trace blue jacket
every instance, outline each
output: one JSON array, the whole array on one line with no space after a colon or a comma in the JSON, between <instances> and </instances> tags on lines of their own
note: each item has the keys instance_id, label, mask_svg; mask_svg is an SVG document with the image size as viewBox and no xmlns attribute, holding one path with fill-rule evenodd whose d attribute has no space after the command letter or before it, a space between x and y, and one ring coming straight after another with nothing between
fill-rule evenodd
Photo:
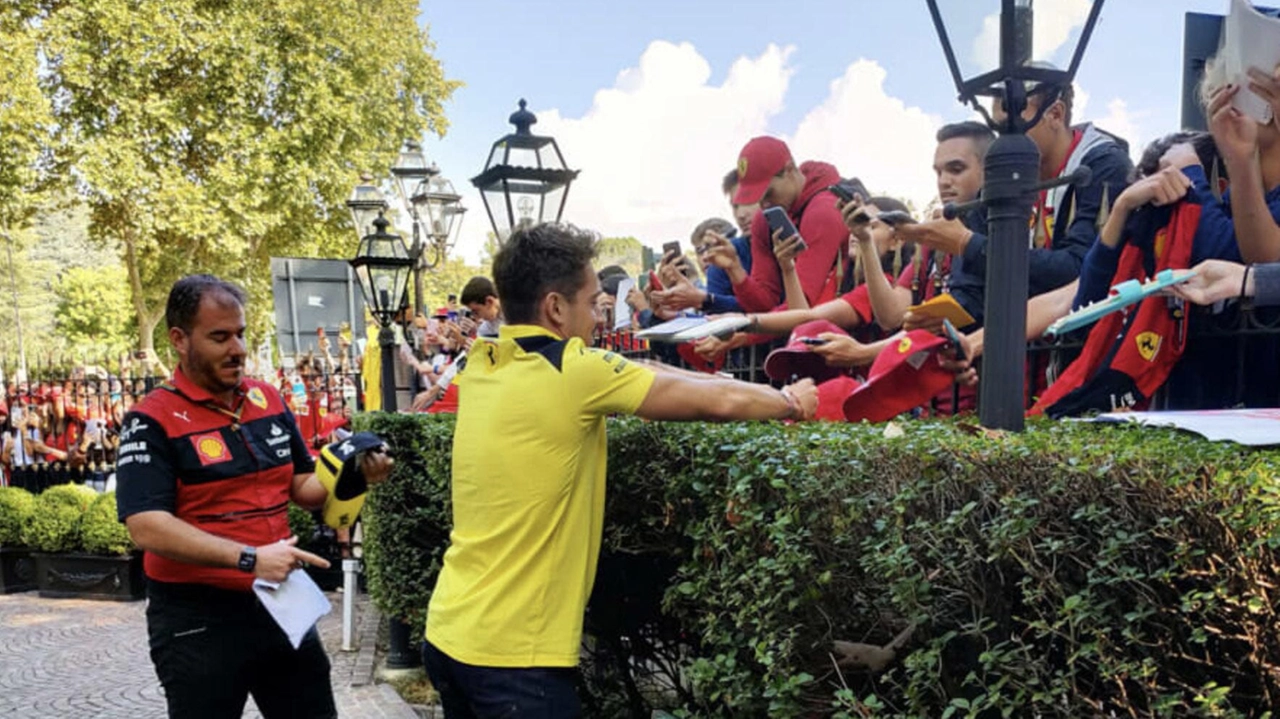
<instances>
[{"instance_id":1,"label":"blue jacket","mask_svg":"<svg viewBox=\"0 0 1280 719\"><path fill-rule=\"evenodd\" d=\"M1195 165L1183 169L1183 173L1194 183L1186 199L1202 205L1202 213L1193 242L1190 264L1194 266L1207 259L1217 259L1243 263L1236 236L1228 194L1221 202L1215 197L1203 167ZM1072 307L1077 307L1107 297L1123 245L1111 249L1097 241L1087 254L1081 272L1081 282ZM1280 186L1268 191L1265 200L1274 220L1280 225ZM1142 213L1135 212L1129 223Z\"/></svg>"},{"instance_id":2,"label":"blue jacket","mask_svg":"<svg viewBox=\"0 0 1280 719\"><path fill-rule=\"evenodd\" d=\"M742 312L741 307L733 293L733 285L726 271L718 267L711 266L706 269L706 291L711 295L709 303L706 307L707 314L721 314ZM750 239L748 236L736 235L729 238L735 249L745 271L750 274L752 266L752 259Z\"/></svg>"},{"instance_id":3,"label":"blue jacket","mask_svg":"<svg viewBox=\"0 0 1280 719\"><path fill-rule=\"evenodd\" d=\"M1052 191L1055 212L1051 247L1031 248L1029 260L1029 297L1045 293L1069 283L1079 277L1084 258L1096 239L1100 218L1127 186L1132 167L1126 144L1086 124L1080 141L1062 174L1069 174L1082 164L1093 170L1090 184L1081 188L1068 186ZM985 296L986 244L985 227L973 228L974 233L964 253L953 262L951 282L952 294L979 323L983 322Z\"/></svg>"}]
</instances>

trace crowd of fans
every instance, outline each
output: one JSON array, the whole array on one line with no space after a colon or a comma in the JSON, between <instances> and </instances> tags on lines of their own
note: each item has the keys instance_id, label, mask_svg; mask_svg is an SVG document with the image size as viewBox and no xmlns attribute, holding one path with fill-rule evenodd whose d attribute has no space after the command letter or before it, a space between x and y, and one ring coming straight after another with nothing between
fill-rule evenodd
<instances>
[{"instance_id":1,"label":"crowd of fans","mask_svg":"<svg viewBox=\"0 0 1280 719\"><path fill-rule=\"evenodd\" d=\"M1028 235L1030 248L1027 339L1038 341L1053 321L1110 295L1112 286L1127 280L1149 280L1160 270L1196 269L1196 277L1059 342L1075 351L1033 357L1028 363L1025 388L1030 411L1058 416L1149 407L1160 390L1163 408L1196 409L1275 405L1280 398L1276 332L1226 342L1196 338L1237 326L1244 311L1256 327L1274 325L1276 263L1280 258L1280 75L1251 71L1249 88L1275 108L1269 123L1256 122L1230 105L1241 87L1226 83L1222 66L1210 61L1201 87L1210 133L1177 132L1150 143L1135 168L1126 141L1074 116L1071 87L1031 85L1025 117L1042 116L1028 134L1040 151L1040 181L1067 177L1083 166L1092 171L1089 184L1061 186L1038 194ZM614 312L632 312L635 325L645 329L683 315L740 315L749 320L745 331L674 347L654 346L659 357L713 372L734 364L734 353L755 345L770 355L810 353L813 362L764 361L769 380L782 383L797 375L842 382L835 399L873 378L877 359L920 333L943 334L942 315L919 307L930 300L960 307L965 321L957 338L964 360L931 359L955 371L962 387L945 387L924 407L894 406L889 413L970 410L980 376L986 288L986 214L979 208L953 220L944 219L940 205L978 200L984 179L983 158L995 135L984 124L963 121L939 130L934 162L939 201L918 218L898 199L850 189L874 184L874 178L847 180L828 162L796 162L784 142L767 136L749 140L722 185L735 222L712 217L692 229L690 254L667 251L651 279L643 275L619 307L604 276L602 319L611 324ZM771 232L761 209L784 208L799 233L789 239ZM997 100L992 115L1001 123L1004 111Z\"/></svg>"},{"instance_id":2,"label":"crowd of fans","mask_svg":"<svg viewBox=\"0 0 1280 719\"><path fill-rule=\"evenodd\" d=\"M943 219L941 206L978 200L983 184L983 157L995 137L985 124L961 121L938 130L933 164L939 199L918 218L900 199L867 192L875 178L847 179L829 162L797 162L784 142L767 136L751 139L720 184L733 220L713 216L691 228L688 253L672 242L653 271L633 278L619 265L600 270L599 345L709 372L752 365L749 380L783 382L805 375L823 383L826 404L841 404L877 374L877 362L944 330L940 316L920 306L942 300L961 309L957 352L928 357L952 373L957 386L937 387L923 406L890 406L870 414L972 410L982 351L987 243L985 214L980 208L953 220ZM1271 122L1258 123L1230 106L1241 87L1225 83L1222 68L1211 61L1201 88L1210 133L1178 132L1152 142L1133 167L1125 140L1073 117L1073 90L1043 84L1030 87L1026 116L1042 115L1028 135L1041 151L1040 180L1051 180L1088 166L1093 180L1039 193L1031 222L1027 338L1034 342L1056 318L1107 297L1113 285L1168 269L1196 269L1196 277L1080 333L1073 362L1029 361L1025 383L1029 408L1055 416L1147 407L1158 390L1166 408L1192 409L1274 405L1280 396L1276 333L1263 333L1227 343L1196 339L1207 331L1236 323L1241 311L1264 323L1276 320L1265 307L1280 303L1280 127L1280 75L1251 71L1249 88L1275 108ZM59 382L10 382L0 406L0 456L6 480L25 471L27 484L50 484L75 471L94 487L109 488L121 422L128 409L167 374L154 363L146 381L98 367L79 367ZM477 340L496 336L503 317L498 292L489 278L475 277L430 316L402 317L396 328L400 362L412 370L413 412L452 412L458 407L453 375ZM313 451L348 432L352 411L380 407L378 347L373 325L363 353L353 347L349 329L339 330L336 348L320 329L318 347L274 374ZM678 345L640 342L633 333L680 316L742 316L744 331ZM783 208L799 232L789 238L771 231L762 209ZM870 415L826 408L820 415L834 420ZM628 331L614 331L618 313L629 314ZM992 112L998 122L1004 110L997 101Z\"/></svg>"}]
</instances>

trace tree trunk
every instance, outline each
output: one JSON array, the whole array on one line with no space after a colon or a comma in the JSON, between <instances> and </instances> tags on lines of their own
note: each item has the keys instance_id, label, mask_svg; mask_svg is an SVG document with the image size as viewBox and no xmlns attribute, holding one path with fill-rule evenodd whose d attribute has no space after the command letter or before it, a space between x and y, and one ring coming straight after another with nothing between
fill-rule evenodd
<instances>
[{"instance_id":1,"label":"tree trunk","mask_svg":"<svg viewBox=\"0 0 1280 719\"><path fill-rule=\"evenodd\" d=\"M135 233L132 228L125 228L122 233L125 252L125 262L130 284L132 302L138 322L139 336L138 349L144 356L143 367L150 374L158 374L154 370L154 366L159 363L154 348L154 332L162 316L162 310L149 308L143 293L143 287L139 271Z\"/></svg>"}]
</instances>

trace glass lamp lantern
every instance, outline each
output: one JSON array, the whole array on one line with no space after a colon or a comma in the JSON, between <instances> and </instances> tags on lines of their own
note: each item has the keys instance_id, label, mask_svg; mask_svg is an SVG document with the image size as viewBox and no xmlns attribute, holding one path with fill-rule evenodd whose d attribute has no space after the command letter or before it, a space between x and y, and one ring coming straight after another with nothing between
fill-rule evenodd
<instances>
[{"instance_id":1,"label":"glass lamp lantern","mask_svg":"<svg viewBox=\"0 0 1280 719\"><path fill-rule=\"evenodd\" d=\"M400 235L388 232L389 222L380 213L373 222L374 231L361 239L356 256L349 261L354 270L367 306L381 327L388 327L395 317L407 304L407 286L414 262Z\"/></svg>"},{"instance_id":2,"label":"glass lamp lantern","mask_svg":"<svg viewBox=\"0 0 1280 719\"><path fill-rule=\"evenodd\" d=\"M970 104L1001 132L1024 132L1036 122L1021 118L1027 91L1036 87L1059 88L1070 85L1079 66L1105 0L926 0L961 103ZM1010 111L1003 126L997 126L979 98L998 98Z\"/></svg>"},{"instance_id":3,"label":"glass lamp lantern","mask_svg":"<svg viewBox=\"0 0 1280 719\"><path fill-rule=\"evenodd\" d=\"M550 137L531 134L530 128L538 120L527 108L526 100L519 102L519 110L510 116L509 121L517 129L493 143L484 171L470 180L480 193L496 236L500 242L506 240L514 230L546 221L560 221L563 212L568 190L580 171L568 168L555 140Z\"/></svg>"}]
</instances>

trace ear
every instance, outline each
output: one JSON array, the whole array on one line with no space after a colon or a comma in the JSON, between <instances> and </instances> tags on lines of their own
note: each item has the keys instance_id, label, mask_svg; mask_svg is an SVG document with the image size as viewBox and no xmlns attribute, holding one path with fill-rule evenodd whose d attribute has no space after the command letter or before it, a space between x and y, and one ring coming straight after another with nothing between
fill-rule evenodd
<instances>
[{"instance_id":1,"label":"ear","mask_svg":"<svg viewBox=\"0 0 1280 719\"><path fill-rule=\"evenodd\" d=\"M189 346L190 338L181 328L173 327L168 330L168 336L171 344L180 357L186 357Z\"/></svg>"},{"instance_id":2,"label":"ear","mask_svg":"<svg viewBox=\"0 0 1280 719\"><path fill-rule=\"evenodd\" d=\"M558 292L551 291L545 296L542 303L543 316L548 323L555 327L562 327L567 324L568 306L568 299Z\"/></svg>"}]
</instances>

